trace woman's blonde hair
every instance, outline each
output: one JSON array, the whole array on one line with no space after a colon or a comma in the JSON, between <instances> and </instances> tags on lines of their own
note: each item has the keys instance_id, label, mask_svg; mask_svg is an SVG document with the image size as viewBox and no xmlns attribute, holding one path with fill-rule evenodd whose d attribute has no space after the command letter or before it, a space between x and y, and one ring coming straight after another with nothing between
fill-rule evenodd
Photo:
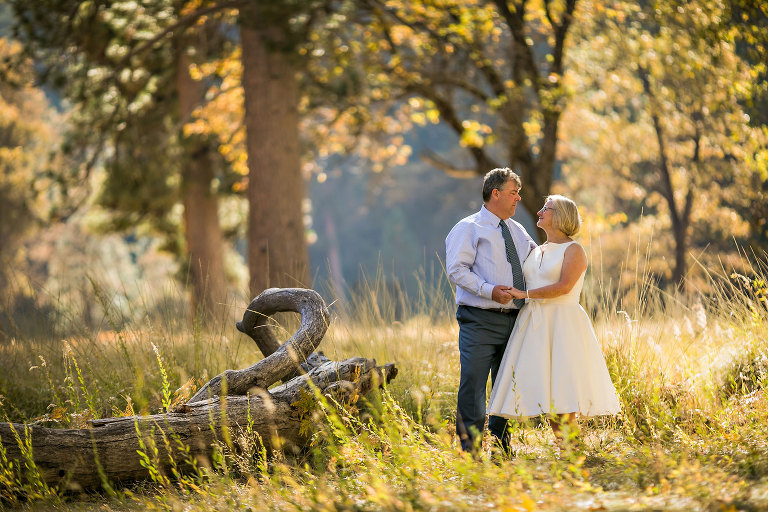
<instances>
[{"instance_id":1,"label":"woman's blonde hair","mask_svg":"<svg viewBox=\"0 0 768 512\"><path fill-rule=\"evenodd\" d=\"M552 202L553 225L567 236L571 237L579 232L581 225L581 218L577 207L574 201L567 197L560 195L550 195L546 198L546 202Z\"/></svg>"}]
</instances>

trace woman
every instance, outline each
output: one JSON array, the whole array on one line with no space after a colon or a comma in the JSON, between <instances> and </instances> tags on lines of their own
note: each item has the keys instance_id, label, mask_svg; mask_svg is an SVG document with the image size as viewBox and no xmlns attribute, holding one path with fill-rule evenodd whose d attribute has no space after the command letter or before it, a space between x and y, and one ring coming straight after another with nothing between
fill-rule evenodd
<instances>
[{"instance_id":1,"label":"woman","mask_svg":"<svg viewBox=\"0 0 768 512\"><path fill-rule=\"evenodd\" d=\"M546 231L547 241L532 251L522 266L527 290L509 289L514 298L527 298L527 305L522 309L509 340L487 408L488 414L513 418L522 418L546 414L559 445L564 435L560 426L572 424L576 415L589 416L618 413L620 406L590 320L578 302L588 261L584 249L571 239L580 229L581 221L575 202L563 196L550 195L538 214L537 226Z\"/></svg>"}]
</instances>

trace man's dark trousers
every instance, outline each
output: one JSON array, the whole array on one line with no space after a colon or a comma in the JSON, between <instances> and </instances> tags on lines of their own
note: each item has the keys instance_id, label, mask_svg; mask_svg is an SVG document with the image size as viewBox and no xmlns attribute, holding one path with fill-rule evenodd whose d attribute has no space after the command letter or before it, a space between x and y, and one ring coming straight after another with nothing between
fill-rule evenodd
<instances>
[{"instance_id":1,"label":"man's dark trousers","mask_svg":"<svg viewBox=\"0 0 768 512\"><path fill-rule=\"evenodd\" d=\"M486 414L486 386L489 373L494 384L505 349L519 311L501 312L460 305L456 314L459 325L459 344L461 372L457 404L457 432L460 437L462 448L469 451L474 449L477 436L483 432ZM500 440L504 439L507 419L496 416L489 416L489 431Z\"/></svg>"}]
</instances>

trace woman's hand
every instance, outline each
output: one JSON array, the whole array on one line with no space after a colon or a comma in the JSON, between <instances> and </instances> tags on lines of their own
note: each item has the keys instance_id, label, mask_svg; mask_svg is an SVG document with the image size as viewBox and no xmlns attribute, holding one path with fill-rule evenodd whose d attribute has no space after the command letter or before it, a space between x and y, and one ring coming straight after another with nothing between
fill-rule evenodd
<instances>
[{"instance_id":1,"label":"woman's hand","mask_svg":"<svg viewBox=\"0 0 768 512\"><path fill-rule=\"evenodd\" d=\"M510 294L516 299L525 299L526 297L526 292L522 290L517 289L513 287L511 287L507 290L509 294Z\"/></svg>"}]
</instances>

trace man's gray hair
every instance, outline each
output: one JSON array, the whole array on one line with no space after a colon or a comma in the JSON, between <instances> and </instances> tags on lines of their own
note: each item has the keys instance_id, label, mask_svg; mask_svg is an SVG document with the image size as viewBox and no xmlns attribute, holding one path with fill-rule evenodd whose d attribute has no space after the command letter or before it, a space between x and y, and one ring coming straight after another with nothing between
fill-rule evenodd
<instances>
[{"instance_id":1,"label":"man's gray hair","mask_svg":"<svg viewBox=\"0 0 768 512\"><path fill-rule=\"evenodd\" d=\"M490 200L493 190L496 189L502 190L509 180L513 180L520 189L523 185L519 176L509 168L496 168L486 173L483 184L482 196L484 202Z\"/></svg>"}]
</instances>

